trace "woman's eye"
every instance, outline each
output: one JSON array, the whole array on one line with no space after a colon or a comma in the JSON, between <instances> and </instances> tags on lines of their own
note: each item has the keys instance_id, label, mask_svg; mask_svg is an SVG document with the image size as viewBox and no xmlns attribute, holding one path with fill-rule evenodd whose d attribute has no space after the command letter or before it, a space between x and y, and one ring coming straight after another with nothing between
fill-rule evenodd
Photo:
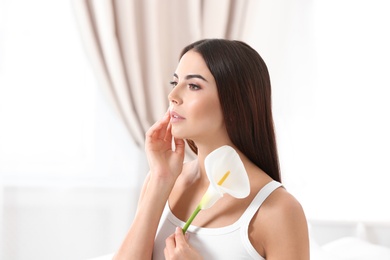
<instances>
[{"instance_id":1,"label":"woman's eye","mask_svg":"<svg viewBox=\"0 0 390 260\"><path fill-rule=\"evenodd\" d=\"M198 85L194 84L189 84L189 88L192 90L199 90L200 88Z\"/></svg>"},{"instance_id":2,"label":"woman's eye","mask_svg":"<svg viewBox=\"0 0 390 260\"><path fill-rule=\"evenodd\" d=\"M173 88L174 87L178 84L176 81L171 81L170 84Z\"/></svg>"}]
</instances>

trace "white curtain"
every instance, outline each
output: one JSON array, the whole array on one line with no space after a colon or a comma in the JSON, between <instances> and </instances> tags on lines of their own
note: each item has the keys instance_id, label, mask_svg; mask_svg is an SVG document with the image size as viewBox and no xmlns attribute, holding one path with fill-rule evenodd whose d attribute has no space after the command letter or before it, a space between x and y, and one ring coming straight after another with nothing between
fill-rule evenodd
<instances>
[{"instance_id":1,"label":"white curtain","mask_svg":"<svg viewBox=\"0 0 390 260\"><path fill-rule=\"evenodd\" d=\"M168 84L177 63L180 50L186 45L196 40L207 38L245 39L250 29L250 23L256 1L219 0L193 0L189 1L177 0L162 1L158 0L76 0L74 5L85 47L102 87L120 115L137 147L143 147L145 131L157 120L161 117L168 107L167 96L169 92Z\"/></svg>"}]
</instances>

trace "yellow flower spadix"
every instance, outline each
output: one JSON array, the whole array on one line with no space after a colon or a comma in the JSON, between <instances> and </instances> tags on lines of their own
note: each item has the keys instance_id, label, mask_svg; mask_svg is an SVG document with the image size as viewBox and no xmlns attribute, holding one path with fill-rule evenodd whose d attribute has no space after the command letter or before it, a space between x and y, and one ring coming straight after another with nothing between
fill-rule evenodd
<instances>
[{"instance_id":1,"label":"yellow flower spadix","mask_svg":"<svg viewBox=\"0 0 390 260\"><path fill-rule=\"evenodd\" d=\"M219 181L217 184L220 185L224 184L223 183L229 175L230 173L230 171L227 171L224 175Z\"/></svg>"}]
</instances>

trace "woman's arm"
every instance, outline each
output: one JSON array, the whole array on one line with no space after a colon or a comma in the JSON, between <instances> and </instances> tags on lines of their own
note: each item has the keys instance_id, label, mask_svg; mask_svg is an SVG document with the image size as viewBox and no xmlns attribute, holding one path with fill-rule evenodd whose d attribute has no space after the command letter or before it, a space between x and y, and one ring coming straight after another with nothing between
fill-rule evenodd
<instances>
[{"instance_id":1,"label":"woman's arm","mask_svg":"<svg viewBox=\"0 0 390 260\"><path fill-rule=\"evenodd\" d=\"M258 252L268 260L282 260L286 259L293 260L310 260L309 247L308 228L306 218L303 210L299 202L290 194L284 189L280 188L273 193L264 203L252 221L250 232L250 240Z\"/></svg>"},{"instance_id":2,"label":"woman's arm","mask_svg":"<svg viewBox=\"0 0 390 260\"><path fill-rule=\"evenodd\" d=\"M143 187L135 217L131 226L114 259L128 259L151 260L155 237L160 218L167 200L177 178L181 172L184 158L184 140L175 140L175 150L172 150L172 138L169 122L169 113L166 113L163 119L155 123L148 131L146 135L145 149L149 163L150 171Z\"/></svg>"}]
</instances>

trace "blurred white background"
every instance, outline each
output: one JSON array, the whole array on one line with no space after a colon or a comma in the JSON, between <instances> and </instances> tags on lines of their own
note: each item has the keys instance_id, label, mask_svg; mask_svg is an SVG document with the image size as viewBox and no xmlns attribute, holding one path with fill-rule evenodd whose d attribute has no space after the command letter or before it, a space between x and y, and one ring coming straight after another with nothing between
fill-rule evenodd
<instances>
[{"instance_id":1,"label":"blurred white background","mask_svg":"<svg viewBox=\"0 0 390 260\"><path fill-rule=\"evenodd\" d=\"M390 173L390 101L390 80L388 76L390 70L390 18L387 14L390 10L389 1L339 1L269 1L260 8L257 24L257 33L253 37L253 44L268 62L273 80L275 119L278 133L280 152L283 173L286 184L306 207L309 218L384 221L390 221L390 209L387 205L390 197L386 176Z\"/></svg>"},{"instance_id":2,"label":"blurred white background","mask_svg":"<svg viewBox=\"0 0 390 260\"><path fill-rule=\"evenodd\" d=\"M0 0L0 259L84 259L109 253L115 250L132 220L140 184L147 170L143 162L141 153L131 140L123 124L102 93L83 48L71 2L42 0ZM390 27L390 8L387 0L259 0L258 11L248 43L258 50L268 65L272 80L274 113L284 183L288 190L300 200L309 220L363 221L377 223L390 223L390 190L386 181L390 170L390 101Z\"/></svg>"}]
</instances>

